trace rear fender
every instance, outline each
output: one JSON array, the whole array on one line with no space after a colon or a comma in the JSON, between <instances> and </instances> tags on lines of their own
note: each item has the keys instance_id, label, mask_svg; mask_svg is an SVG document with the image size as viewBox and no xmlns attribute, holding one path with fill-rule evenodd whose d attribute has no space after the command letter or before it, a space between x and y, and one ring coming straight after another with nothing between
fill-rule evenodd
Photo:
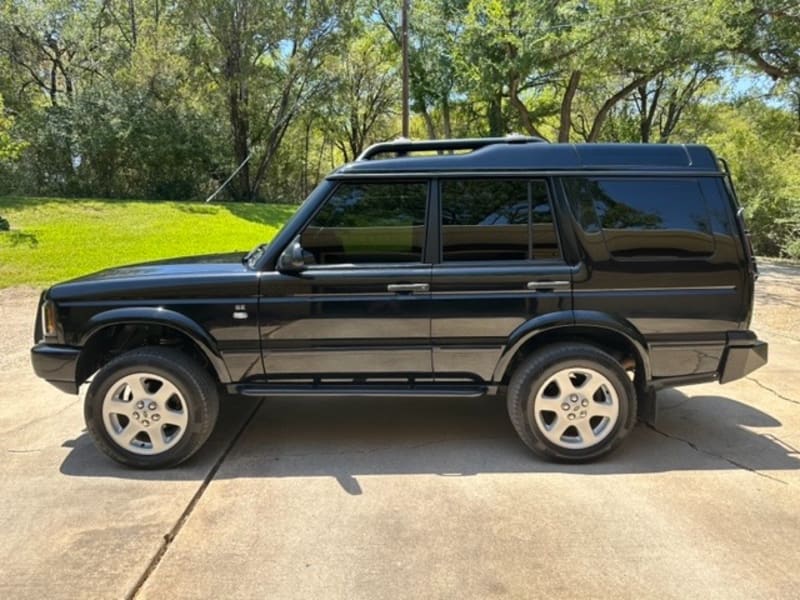
<instances>
[{"instance_id":1,"label":"rear fender","mask_svg":"<svg viewBox=\"0 0 800 600\"><path fill-rule=\"evenodd\" d=\"M545 334L550 340L554 335L565 339L580 338L607 337L609 334L625 342L632 347L637 355L637 361L642 367L645 383L650 381L651 375L648 345L641 333L630 323L615 316L597 311L578 310L553 313L536 317L519 326L509 337L507 344L495 368L493 376L493 381L501 381L509 374L508 370L514 359L523 347L536 338Z\"/></svg>"}]
</instances>

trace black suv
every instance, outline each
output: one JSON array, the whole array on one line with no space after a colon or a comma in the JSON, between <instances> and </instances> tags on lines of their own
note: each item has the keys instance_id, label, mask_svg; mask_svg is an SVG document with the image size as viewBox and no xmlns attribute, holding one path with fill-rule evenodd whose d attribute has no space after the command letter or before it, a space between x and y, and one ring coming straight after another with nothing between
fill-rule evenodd
<instances>
[{"instance_id":1,"label":"black suv","mask_svg":"<svg viewBox=\"0 0 800 600\"><path fill-rule=\"evenodd\" d=\"M604 455L620 443L640 416L653 420L657 388L718 380L721 384L739 378L766 363L768 346L749 331L756 267L727 169L707 147L692 145L548 144L534 138L513 138L384 143L372 147L355 161L331 173L272 241L243 254L188 258L117 268L53 286L42 295L31 358L36 374L71 394L91 378L85 400L85 421L97 447L119 462L143 468L175 465L192 455L206 441L216 421L220 394L255 396L492 396L505 397L512 423L524 443L542 456L578 462Z\"/></svg>"}]
</instances>

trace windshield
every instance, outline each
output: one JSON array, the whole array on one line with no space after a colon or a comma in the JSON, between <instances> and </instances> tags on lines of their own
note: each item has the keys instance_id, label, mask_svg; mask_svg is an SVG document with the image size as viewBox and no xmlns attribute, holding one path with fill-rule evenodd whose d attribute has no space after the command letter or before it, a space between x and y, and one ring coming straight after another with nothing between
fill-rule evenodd
<instances>
[{"instance_id":1,"label":"windshield","mask_svg":"<svg viewBox=\"0 0 800 600\"><path fill-rule=\"evenodd\" d=\"M264 254L270 243L266 242L255 247L243 257L242 262L252 269L257 268L258 263ZM312 202L318 190L323 189L328 185L327 180L323 180L312 193L307 196L294 212L295 216L303 211L304 207ZM279 237L294 217L292 217L277 231L274 237Z\"/></svg>"}]
</instances>

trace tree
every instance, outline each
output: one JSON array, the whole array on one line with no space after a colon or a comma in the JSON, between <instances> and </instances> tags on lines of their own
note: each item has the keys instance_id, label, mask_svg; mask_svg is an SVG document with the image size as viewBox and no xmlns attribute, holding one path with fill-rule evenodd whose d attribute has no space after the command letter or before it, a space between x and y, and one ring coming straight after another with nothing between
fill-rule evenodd
<instances>
[{"instance_id":1,"label":"tree","mask_svg":"<svg viewBox=\"0 0 800 600\"><path fill-rule=\"evenodd\" d=\"M391 42L386 40L382 30L373 26L365 28L359 35L353 36L342 55L329 57L326 63L330 79L331 91L320 104L320 127L332 139L346 161L354 160L368 144L390 135L400 102L398 72L396 64L388 56L387 47L391 48Z\"/></svg>"},{"instance_id":2,"label":"tree","mask_svg":"<svg viewBox=\"0 0 800 600\"><path fill-rule=\"evenodd\" d=\"M223 3L207 0L190 0L180 5L186 21L192 28L190 54L197 67L196 76L206 76L211 91L223 98L230 130L234 166L243 165L232 187L234 199L253 200L257 198L265 177L290 124L311 98L325 90L328 82L318 77L326 53L334 49L350 6L314 0L296 0L290 3L254 0L233 0Z\"/></svg>"},{"instance_id":3,"label":"tree","mask_svg":"<svg viewBox=\"0 0 800 600\"><path fill-rule=\"evenodd\" d=\"M23 87L34 86L47 95L52 105L71 102L75 98L77 79L82 78L91 79L102 75L97 67L97 60L106 40L98 16L102 9L99 0L78 3L67 0L34 0L30 1L10 0L0 10L0 54L5 55L25 77Z\"/></svg>"},{"instance_id":4,"label":"tree","mask_svg":"<svg viewBox=\"0 0 800 600\"><path fill-rule=\"evenodd\" d=\"M746 60L756 68L775 80L796 78L800 77L800 6L797 2L789 0L747 0L743 2L737 2L727 19L730 28L736 32L737 37L728 49Z\"/></svg>"},{"instance_id":5,"label":"tree","mask_svg":"<svg viewBox=\"0 0 800 600\"><path fill-rule=\"evenodd\" d=\"M719 104L705 107L705 111L714 112L705 121L711 126L697 137L699 141L709 144L721 156L726 158L731 166L739 197L745 208L745 214L756 254L771 256L782 255L800 258L800 155L790 124L794 118L788 111L769 106L761 100L749 99L739 103Z\"/></svg>"},{"instance_id":6,"label":"tree","mask_svg":"<svg viewBox=\"0 0 800 600\"><path fill-rule=\"evenodd\" d=\"M25 146L24 142L16 138L14 131L14 119L9 115L5 114L4 104L2 96L0 96L0 163L13 161L18 159Z\"/></svg>"},{"instance_id":7,"label":"tree","mask_svg":"<svg viewBox=\"0 0 800 600\"><path fill-rule=\"evenodd\" d=\"M464 69L469 75L469 85L476 90L493 90L496 98L506 98L515 116L514 122L531 135L568 141L574 132L587 141L597 141L601 137L604 125L614 109L661 74L680 69L714 56L728 39L722 16L724 2L682 6L663 0L620 3L608 0L589 2L551 2L544 0L517 0L503 3L492 0L475 0L469 4L464 37L460 47ZM713 39L707 35L709 29L718 32Z\"/></svg>"},{"instance_id":8,"label":"tree","mask_svg":"<svg viewBox=\"0 0 800 600\"><path fill-rule=\"evenodd\" d=\"M604 139L617 142L667 143L678 128L680 122L687 110L707 99L709 92L719 89L723 69L715 64L698 63L687 68L661 73L650 81L637 87L628 98L616 105L609 113L604 126ZM589 137L589 129L582 115L579 111L573 127L582 140Z\"/></svg>"}]
</instances>

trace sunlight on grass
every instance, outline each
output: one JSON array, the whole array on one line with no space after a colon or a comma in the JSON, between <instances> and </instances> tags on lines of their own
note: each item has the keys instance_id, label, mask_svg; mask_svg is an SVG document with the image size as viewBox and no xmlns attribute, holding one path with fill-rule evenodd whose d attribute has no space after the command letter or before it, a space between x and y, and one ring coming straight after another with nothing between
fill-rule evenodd
<instances>
[{"instance_id":1,"label":"sunlight on grass","mask_svg":"<svg viewBox=\"0 0 800 600\"><path fill-rule=\"evenodd\" d=\"M113 266L187 255L249 250L259 243L269 241L295 210L295 206L282 205L204 204L200 203L110 200L56 199L7 197L0 199L0 214L9 220L12 231L0 233L0 287L23 284L46 285Z\"/></svg>"}]
</instances>

